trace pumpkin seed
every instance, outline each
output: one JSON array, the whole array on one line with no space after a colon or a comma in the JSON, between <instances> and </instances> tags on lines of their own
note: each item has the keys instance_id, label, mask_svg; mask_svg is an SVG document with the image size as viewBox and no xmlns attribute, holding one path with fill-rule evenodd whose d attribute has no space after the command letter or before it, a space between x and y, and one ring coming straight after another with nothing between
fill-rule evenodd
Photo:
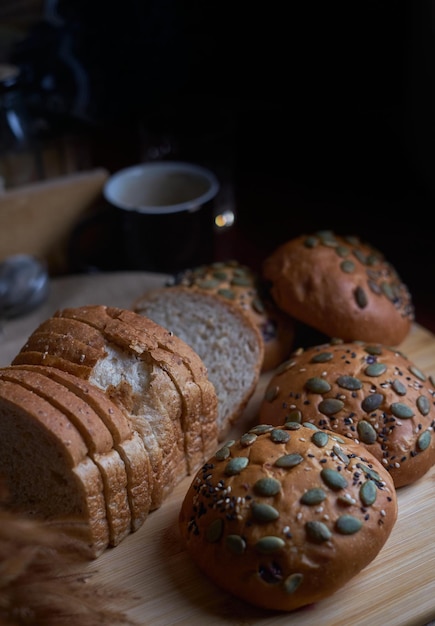
<instances>
[{"instance_id":1,"label":"pumpkin seed","mask_svg":"<svg viewBox=\"0 0 435 626\"><path fill-rule=\"evenodd\" d=\"M307 380L305 384L305 388L310 392L322 394L327 392L331 390L331 385L325 379L318 377L314 377Z\"/></svg>"},{"instance_id":2,"label":"pumpkin seed","mask_svg":"<svg viewBox=\"0 0 435 626\"><path fill-rule=\"evenodd\" d=\"M367 376L376 377L381 375L386 372L387 368L386 364L380 363L372 363L365 368L364 372Z\"/></svg>"},{"instance_id":3,"label":"pumpkin seed","mask_svg":"<svg viewBox=\"0 0 435 626\"><path fill-rule=\"evenodd\" d=\"M417 440L417 445L420 451L422 451L426 450L429 446L430 445L432 436L430 431L427 430L422 433L419 436Z\"/></svg>"},{"instance_id":4,"label":"pumpkin seed","mask_svg":"<svg viewBox=\"0 0 435 626\"><path fill-rule=\"evenodd\" d=\"M232 290L228 288L219 288L217 292L219 295L229 300L235 300L236 296L235 292Z\"/></svg>"},{"instance_id":5,"label":"pumpkin seed","mask_svg":"<svg viewBox=\"0 0 435 626\"><path fill-rule=\"evenodd\" d=\"M277 386L273 386L269 388L268 388L265 393L265 400L268 402L272 402L276 399L279 394L280 388Z\"/></svg>"},{"instance_id":6,"label":"pumpkin seed","mask_svg":"<svg viewBox=\"0 0 435 626\"><path fill-rule=\"evenodd\" d=\"M290 434L284 430L278 428L271 431L270 435L270 439L275 443L285 443L289 441L290 439Z\"/></svg>"},{"instance_id":7,"label":"pumpkin seed","mask_svg":"<svg viewBox=\"0 0 435 626\"><path fill-rule=\"evenodd\" d=\"M254 434L259 435L272 431L274 428L274 426L267 424L259 424L252 427L249 431L249 432Z\"/></svg>"},{"instance_id":8,"label":"pumpkin seed","mask_svg":"<svg viewBox=\"0 0 435 626\"><path fill-rule=\"evenodd\" d=\"M314 444L318 447L320 448L325 446L328 442L329 441L329 437L327 433L323 431L318 431L313 434L313 435L311 439Z\"/></svg>"},{"instance_id":9,"label":"pumpkin seed","mask_svg":"<svg viewBox=\"0 0 435 626\"><path fill-rule=\"evenodd\" d=\"M368 480L362 484L359 492L360 498L364 505L368 506L372 505L375 501L377 497L377 490L376 485L373 480Z\"/></svg>"},{"instance_id":10,"label":"pumpkin seed","mask_svg":"<svg viewBox=\"0 0 435 626\"><path fill-rule=\"evenodd\" d=\"M300 454L296 453L292 453L290 454L284 455L280 457L275 461L274 466L284 468L289 468L294 467L301 463L304 459Z\"/></svg>"},{"instance_id":11,"label":"pumpkin seed","mask_svg":"<svg viewBox=\"0 0 435 626\"><path fill-rule=\"evenodd\" d=\"M424 416L428 415L428 414L430 410L430 405L429 401L426 396L420 395L417 400L417 406L421 414Z\"/></svg>"},{"instance_id":12,"label":"pumpkin seed","mask_svg":"<svg viewBox=\"0 0 435 626\"><path fill-rule=\"evenodd\" d=\"M364 398L361 404L361 408L367 413L374 411L380 407L384 400L384 396L379 393L374 393Z\"/></svg>"},{"instance_id":13,"label":"pumpkin seed","mask_svg":"<svg viewBox=\"0 0 435 626\"><path fill-rule=\"evenodd\" d=\"M392 387L395 392L399 395L406 395L406 391L407 391L406 387L402 382L397 379L395 379L392 384Z\"/></svg>"},{"instance_id":14,"label":"pumpkin seed","mask_svg":"<svg viewBox=\"0 0 435 626\"><path fill-rule=\"evenodd\" d=\"M339 533L347 535L353 534L357 532L361 529L363 524L361 520L351 515L343 515L336 520L336 528Z\"/></svg>"},{"instance_id":15,"label":"pumpkin seed","mask_svg":"<svg viewBox=\"0 0 435 626\"><path fill-rule=\"evenodd\" d=\"M230 476L239 474L242 470L246 468L249 463L249 457L235 457L229 460L227 464L225 470L225 474Z\"/></svg>"},{"instance_id":16,"label":"pumpkin seed","mask_svg":"<svg viewBox=\"0 0 435 626\"><path fill-rule=\"evenodd\" d=\"M402 403L391 403L391 411L394 416L401 419L410 419L415 415L411 407Z\"/></svg>"},{"instance_id":17,"label":"pumpkin seed","mask_svg":"<svg viewBox=\"0 0 435 626\"><path fill-rule=\"evenodd\" d=\"M333 353L328 351L326 352L321 352L313 356L310 360L311 363L321 363L329 361L333 359Z\"/></svg>"},{"instance_id":18,"label":"pumpkin seed","mask_svg":"<svg viewBox=\"0 0 435 626\"><path fill-rule=\"evenodd\" d=\"M265 477L258 480L254 485L254 490L258 495L267 496L273 496L277 494L281 491L281 482L273 477Z\"/></svg>"},{"instance_id":19,"label":"pumpkin seed","mask_svg":"<svg viewBox=\"0 0 435 626\"><path fill-rule=\"evenodd\" d=\"M367 306L368 302L368 298L365 291L361 288L363 287L358 286L355 290L354 294L356 302L359 308L363 309Z\"/></svg>"},{"instance_id":20,"label":"pumpkin seed","mask_svg":"<svg viewBox=\"0 0 435 626\"><path fill-rule=\"evenodd\" d=\"M285 422L284 427L289 430L297 430L301 428L301 424L300 422L302 419L302 415L300 411L296 411L289 415L293 418Z\"/></svg>"},{"instance_id":21,"label":"pumpkin seed","mask_svg":"<svg viewBox=\"0 0 435 626\"><path fill-rule=\"evenodd\" d=\"M244 539L239 535L234 534L227 536L225 541L226 545L231 553L239 555L243 554L246 548L246 543Z\"/></svg>"},{"instance_id":22,"label":"pumpkin seed","mask_svg":"<svg viewBox=\"0 0 435 626\"><path fill-rule=\"evenodd\" d=\"M346 465L348 465L350 460L348 456L345 453L339 446L335 445L333 447L333 451L340 460ZM343 441L340 442L344 443Z\"/></svg>"},{"instance_id":23,"label":"pumpkin seed","mask_svg":"<svg viewBox=\"0 0 435 626\"><path fill-rule=\"evenodd\" d=\"M274 521L279 518L279 511L274 507L270 505L263 503L253 502L251 507L251 511L254 518L257 522L269 522Z\"/></svg>"},{"instance_id":24,"label":"pumpkin seed","mask_svg":"<svg viewBox=\"0 0 435 626\"><path fill-rule=\"evenodd\" d=\"M217 518L210 523L206 530L205 537L208 542L213 543L219 541L223 531L223 519Z\"/></svg>"},{"instance_id":25,"label":"pumpkin seed","mask_svg":"<svg viewBox=\"0 0 435 626\"><path fill-rule=\"evenodd\" d=\"M240 444L245 447L252 445L256 440L258 438L256 434L251 432L250 432L243 434L240 439Z\"/></svg>"},{"instance_id":26,"label":"pumpkin seed","mask_svg":"<svg viewBox=\"0 0 435 626\"><path fill-rule=\"evenodd\" d=\"M423 382L426 380L426 377L424 373L414 365L413 365L409 367L409 371Z\"/></svg>"},{"instance_id":27,"label":"pumpkin seed","mask_svg":"<svg viewBox=\"0 0 435 626\"><path fill-rule=\"evenodd\" d=\"M344 375L337 378L337 384L341 387L345 389L353 391L361 389L363 385L361 381L357 378L352 376Z\"/></svg>"},{"instance_id":28,"label":"pumpkin seed","mask_svg":"<svg viewBox=\"0 0 435 626\"><path fill-rule=\"evenodd\" d=\"M289 595L294 593L299 587L303 581L304 576L300 573L293 573L286 578L283 584L284 591Z\"/></svg>"},{"instance_id":29,"label":"pumpkin seed","mask_svg":"<svg viewBox=\"0 0 435 626\"><path fill-rule=\"evenodd\" d=\"M336 470L329 468L323 468L320 473L322 479L326 485L335 490L339 490L347 487L347 481L345 477L341 473Z\"/></svg>"},{"instance_id":30,"label":"pumpkin seed","mask_svg":"<svg viewBox=\"0 0 435 626\"><path fill-rule=\"evenodd\" d=\"M319 403L318 408L321 413L328 416L333 415L337 413L344 408L344 402L338 399L330 398L323 400Z\"/></svg>"},{"instance_id":31,"label":"pumpkin seed","mask_svg":"<svg viewBox=\"0 0 435 626\"><path fill-rule=\"evenodd\" d=\"M328 528L324 523L317 521L308 521L305 525L306 532L307 534L307 538L312 541L317 543L321 543L326 541L330 539L332 535L331 531Z\"/></svg>"},{"instance_id":32,"label":"pumpkin seed","mask_svg":"<svg viewBox=\"0 0 435 626\"><path fill-rule=\"evenodd\" d=\"M223 460L227 459L230 455L230 450L228 446L224 446L218 450L215 455L216 460L220 461Z\"/></svg>"},{"instance_id":33,"label":"pumpkin seed","mask_svg":"<svg viewBox=\"0 0 435 626\"><path fill-rule=\"evenodd\" d=\"M313 488L306 491L301 497L300 502L307 505L315 505L319 504L326 499L327 495L325 491L321 488Z\"/></svg>"},{"instance_id":34,"label":"pumpkin seed","mask_svg":"<svg viewBox=\"0 0 435 626\"><path fill-rule=\"evenodd\" d=\"M275 536L265 536L258 540L255 546L257 551L263 554L269 554L277 552L281 550L285 547L285 543L283 539Z\"/></svg>"},{"instance_id":35,"label":"pumpkin seed","mask_svg":"<svg viewBox=\"0 0 435 626\"><path fill-rule=\"evenodd\" d=\"M375 443L377 438L377 432L371 424L365 420L358 421L357 428L359 439L365 444L371 445Z\"/></svg>"}]
</instances>

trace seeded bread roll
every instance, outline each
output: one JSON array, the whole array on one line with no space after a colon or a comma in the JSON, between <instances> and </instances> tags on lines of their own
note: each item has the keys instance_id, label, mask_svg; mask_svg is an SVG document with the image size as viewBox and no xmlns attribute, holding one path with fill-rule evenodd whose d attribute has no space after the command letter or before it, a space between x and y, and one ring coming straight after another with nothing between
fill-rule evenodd
<instances>
[{"instance_id":1,"label":"seeded bread roll","mask_svg":"<svg viewBox=\"0 0 435 626\"><path fill-rule=\"evenodd\" d=\"M346 341L359 340L370 342L381 342L387 345L398 345L407 337L414 319L414 309L409 291L392 266L378 250L354 237L339 236L327 230L308 235L299 236L278 247L263 263L263 277L271 283L271 294L279 307L294 318L330 337L338 337Z\"/></svg>"},{"instance_id":2,"label":"seeded bread roll","mask_svg":"<svg viewBox=\"0 0 435 626\"><path fill-rule=\"evenodd\" d=\"M397 498L391 475L362 445L340 438L333 433L290 422L281 428L255 426L237 442L223 446L197 473L184 498L179 515L179 528L188 552L201 571L223 589L248 602L267 609L290 611L321 600L333 594L373 560L386 542L397 519Z\"/></svg>"},{"instance_id":3,"label":"seeded bread roll","mask_svg":"<svg viewBox=\"0 0 435 626\"><path fill-rule=\"evenodd\" d=\"M433 380L429 378L401 352L381 345L358 342L336 342L297 350L288 361L277 370L269 382L259 408L259 418L262 423L279 425L289 420L313 424L322 429L328 429L344 437L358 441L367 448L390 473L397 488L414 482L423 476L435 462L435 414L434 401L435 391Z\"/></svg>"},{"instance_id":4,"label":"seeded bread roll","mask_svg":"<svg viewBox=\"0 0 435 626\"><path fill-rule=\"evenodd\" d=\"M264 344L264 354L262 366L262 373L274 368L287 358L293 345L294 335L294 320L276 307L260 276L248 267L240 264L236 261L228 261L199 266L179 273L168 286L181 285L205 291L209 293L216 293L241 307L244 312L250 317L259 328Z\"/></svg>"}]
</instances>

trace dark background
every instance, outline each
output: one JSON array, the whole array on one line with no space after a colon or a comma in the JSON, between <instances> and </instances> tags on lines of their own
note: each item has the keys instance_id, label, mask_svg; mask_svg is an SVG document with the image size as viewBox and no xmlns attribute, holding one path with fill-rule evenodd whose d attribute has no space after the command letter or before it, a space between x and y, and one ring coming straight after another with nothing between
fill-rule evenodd
<instances>
[{"instance_id":1,"label":"dark background","mask_svg":"<svg viewBox=\"0 0 435 626\"><path fill-rule=\"evenodd\" d=\"M9 51L9 57L23 69L25 93L30 110L46 134L72 132L86 140L90 165L105 166L111 171L150 157L179 158L208 164L232 185L238 215L236 257L258 268L264 256L278 244L302 232L329 228L345 234L356 234L382 250L414 293L417 306L435 311L433 278L435 263L432 217L435 198L434 17L431 2L263 3L124 0L120 2L63 0L49 13L45 9Z\"/></svg>"}]
</instances>

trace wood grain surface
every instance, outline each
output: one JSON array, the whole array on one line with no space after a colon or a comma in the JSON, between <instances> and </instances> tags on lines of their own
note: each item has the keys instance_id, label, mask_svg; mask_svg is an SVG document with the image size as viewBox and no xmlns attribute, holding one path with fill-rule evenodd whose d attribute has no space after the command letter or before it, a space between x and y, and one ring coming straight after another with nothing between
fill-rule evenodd
<instances>
[{"instance_id":1,"label":"wood grain surface","mask_svg":"<svg viewBox=\"0 0 435 626\"><path fill-rule=\"evenodd\" d=\"M216 587L201 574L192 563L182 544L177 527L178 512L191 478L184 479L158 510L153 512L140 530L87 566L93 580L128 591L128 598L119 606L142 626L196 625L319 626L421 626L435 619L435 467L416 483L398 491L399 513L397 522L387 542L374 561L333 596L319 603L289 614L261 610L239 601ZM4 322L0 336L0 366L8 365L33 329L58 308L91 304L107 304L128 308L143 291L165 283L166 276L131 272L125 273L67 277L53 281L49 298L42 307L23 318ZM435 336L416 324L400 349L427 374L435 376ZM262 375L257 391L233 434L237 436L255 421L258 404L270 375Z\"/></svg>"}]
</instances>

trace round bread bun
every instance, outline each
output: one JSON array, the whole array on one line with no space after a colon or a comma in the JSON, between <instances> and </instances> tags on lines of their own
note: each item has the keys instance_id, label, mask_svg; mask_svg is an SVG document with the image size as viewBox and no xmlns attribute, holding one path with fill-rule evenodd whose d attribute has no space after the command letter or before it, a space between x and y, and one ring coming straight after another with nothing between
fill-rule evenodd
<instances>
[{"instance_id":1,"label":"round bread bun","mask_svg":"<svg viewBox=\"0 0 435 626\"><path fill-rule=\"evenodd\" d=\"M301 235L281 245L264 261L262 270L264 278L271 282L271 293L278 307L296 319L330 337L339 337L346 341L359 340L371 342L381 342L387 345L398 345L407 337L414 319L414 309L409 291L392 266L385 259L383 255L369 244L361 242L357 237L338 236L330 231L320 231L310 235Z\"/></svg>"},{"instance_id":2,"label":"round bread bun","mask_svg":"<svg viewBox=\"0 0 435 626\"><path fill-rule=\"evenodd\" d=\"M435 388L432 379L427 376L401 352L385 346L360 342L334 342L297 350L287 362L277 369L268 384L259 407L259 422L278 425L290 420L313 424L321 429L328 429L340 435L358 442L365 446L391 474L396 488L413 483L424 475L435 462L435 413L434 402Z\"/></svg>"},{"instance_id":3,"label":"round bread bun","mask_svg":"<svg viewBox=\"0 0 435 626\"><path fill-rule=\"evenodd\" d=\"M294 320L284 312L279 310L266 290L260 276L248 267L234 261L218 262L186 270L176 275L173 284L186 286L217 294L235 303L249 316L259 329L264 343L264 356L262 366L262 372L268 371L275 368L287 358L293 346L294 336Z\"/></svg>"},{"instance_id":4,"label":"round bread bun","mask_svg":"<svg viewBox=\"0 0 435 626\"><path fill-rule=\"evenodd\" d=\"M238 440L223 446L197 473L184 498L179 515L179 527L188 552L201 571L223 589L252 604L267 609L290 611L319 601L333 594L373 560L386 542L397 519L397 497L391 476L379 462L360 444L339 437L333 433L289 421L280 428L257 425Z\"/></svg>"}]
</instances>

